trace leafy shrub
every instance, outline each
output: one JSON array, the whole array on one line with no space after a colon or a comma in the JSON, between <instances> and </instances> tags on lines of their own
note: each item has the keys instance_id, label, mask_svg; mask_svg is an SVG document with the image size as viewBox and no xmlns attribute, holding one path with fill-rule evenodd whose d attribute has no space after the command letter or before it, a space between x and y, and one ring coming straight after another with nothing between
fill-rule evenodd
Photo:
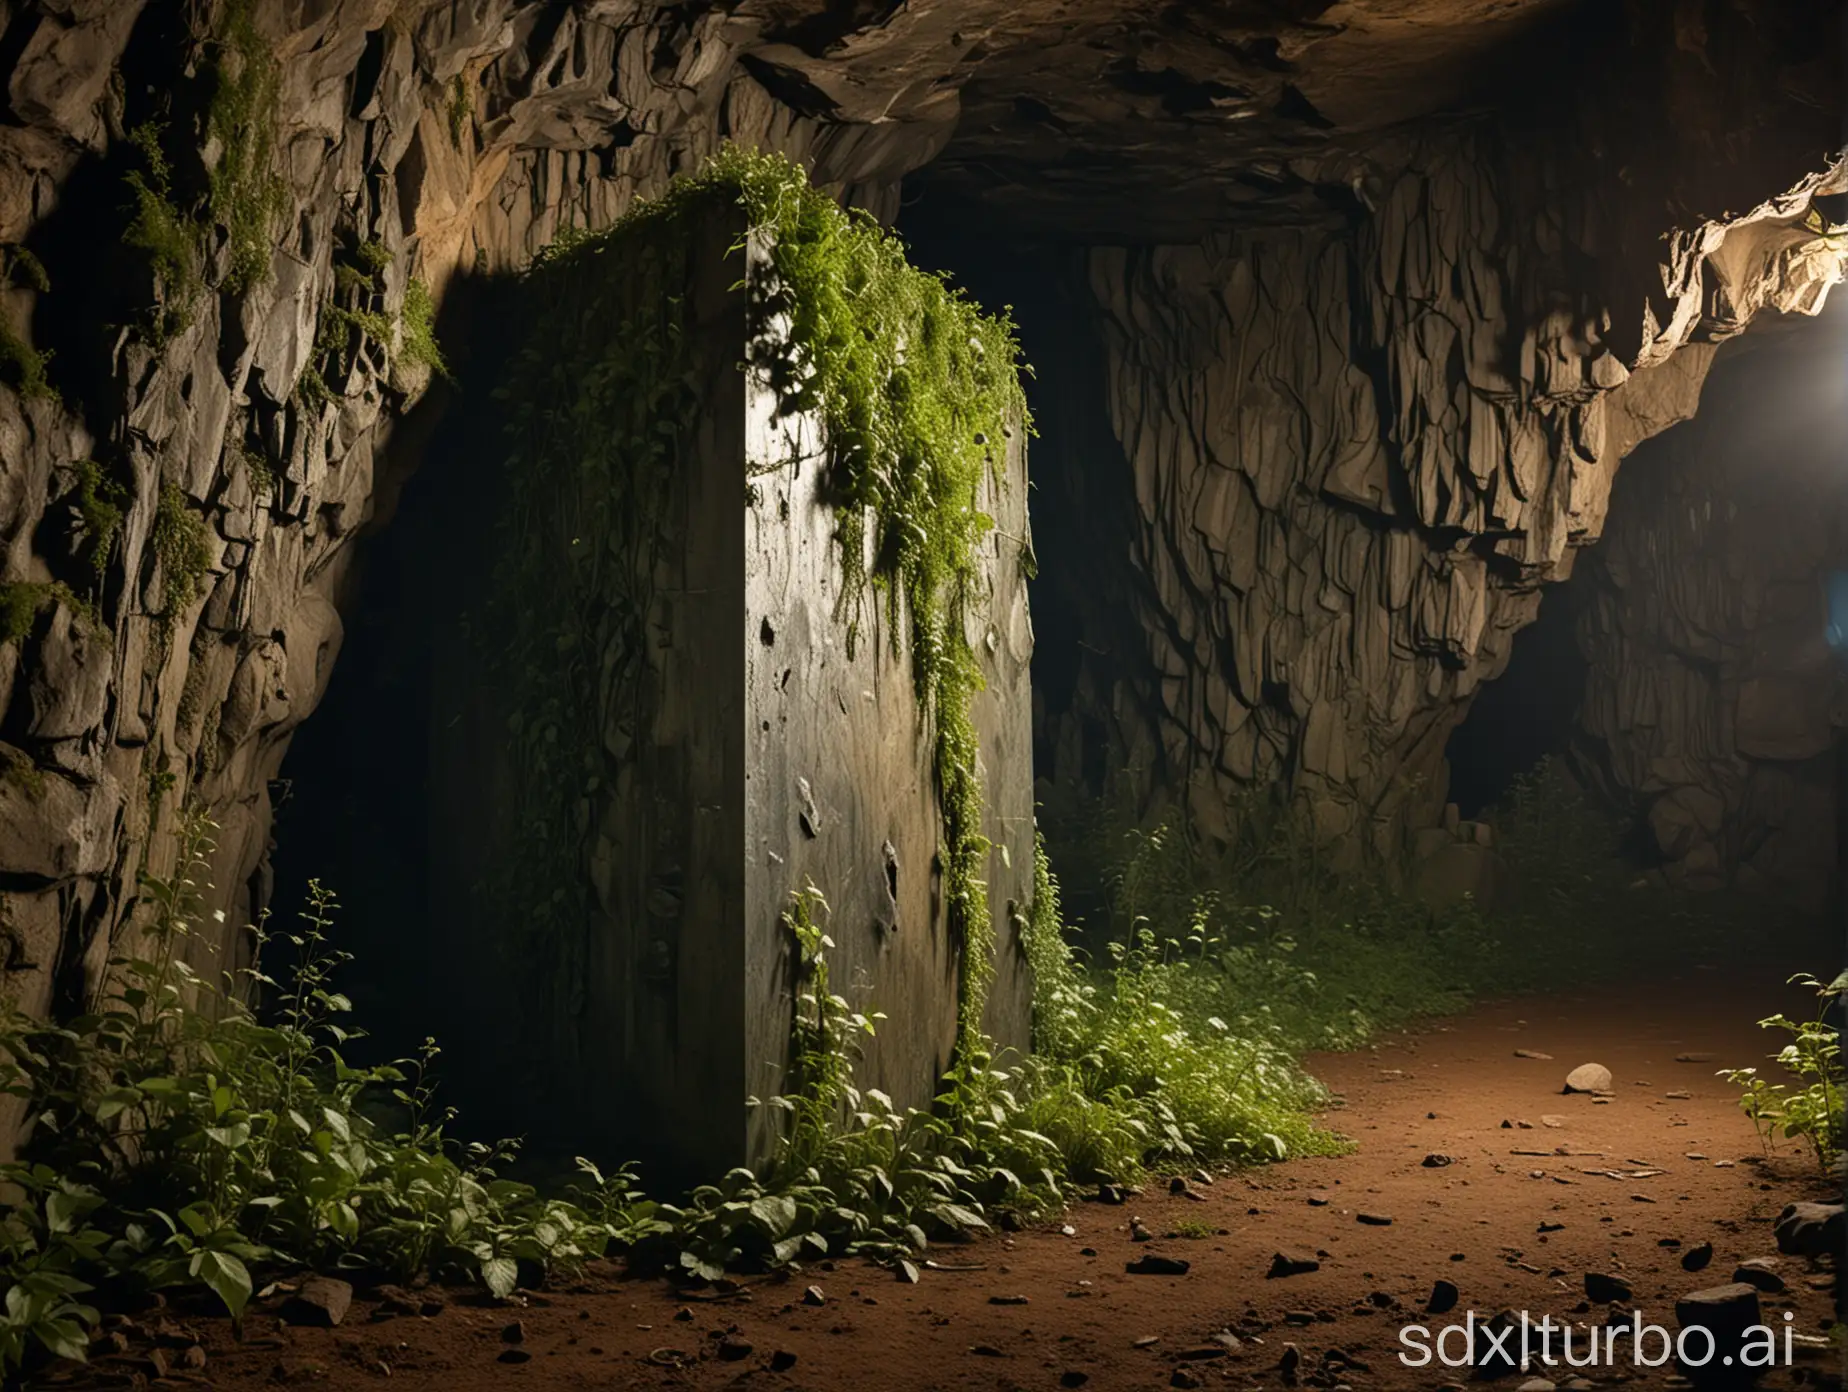
<instances>
[{"instance_id":1,"label":"leafy shrub","mask_svg":"<svg viewBox=\"0 0 1848 1392\"><path fill-rule=\"evenodd\" d=\"M203 518L189 507L184 492L171 482L163 487L157 506L151 537L153 548L162 568L163 580L163 621L171 625L203 593L204 581L214 559L210 532Z\"/></svg>"},{"instance_id":2,"label":"leafy shrub","mask_svg":"<svg viewBox=\"0 0 1848 1392\"><path fill-rule=\"evenodd\" d=\"M1769 1081L1754 1067L1721 1071L1719 1075L1743 1091L1739 1103L1768 1149L1777 1138L1801 1138L1811 1149L1820 1169L1826 1176L1842 1155L1844 1147L1844 1079L1839 1024L1830 1017L1848 991L1848 971L1826 983L1806 973L1790 977L1790 983L1813 989L1818 1000L1814 1017L1797 1022L1780 1013L1758 1021L1761 1028L1784 1032L1791 1037L1775 1057L1775 1062L1796 1080L1793 1084Z\"/></svg>"},{"instance_id":3,"label":"leafy shrub","mask_svg":"<svg viewBox=\"0 0 1848 1392\"><path fill-rule=\"evenodd\" d=\"M853 1085L856 1040L874 1034L881 1016L856 1010L830 988L826 951L833 945L820 924L826 900L811 886L797 894L783 921L793 940L798 973L789 1092L757 1103L779 1114L776 1156L761 1178L746 1169L733 1170L720 1184L695 1189L683 1206L660 1208L650 1248L668 1254L683 1273L714 1280L727 1269L775 1267L810 1256L856 1253L902 1264L933 1241L985 1229L996 1210L1017 1216L1040 1212L1060 1201L1061 1160L1054 1142L1026 1127L1019 1085L1033 1073L999 1068L981 1048L963 1051L932 1108L899 1111L885 1094Z\"/></svg>"},{"instance_id":4,"label":"leafy shrub","mask_svg":"<svg viewBox=\"0 0 1848 1392\"><path fill-rule=\"evenodd\" d=\"M207 823L189 821L176 875L143 883L151 913L134 951L111 961L109 984L93 1011L62 1026L36 1021L9 1004L0 1018L0 1088L25 1102L26 1156L0 1173L19 1196L0 1219L0 1269L9 1288L0 1336L0 1367L14 1367L34 1349L77 1357L98 1312L80 1299L102 1284L114 1295L189 1286L208 1287L235 1316L251 1296L254 1269L266 1266L381 1270L403 1276L426 1272L477 1279L498 1295L512 1292L522 1263L566 1271L645 1230L654 1210L635 1194L626 1170L606 1177L587 1164L574 1200L548 1199L496 1173L512 1146L460 1145L445 1134L452 1114L436 1111L425 1074L436 1050L387 1066L354 1067L343 1054L357 1033L342 1022L351 1007L329 978L346 957L325 946L334 900L316 885L298 930L274 937L258 928L256 963L215 983L188 963L202 952L198 877L210 852ZM292 948L296 958L286 987L264 974L263 949ZM275 991L274 1022L265 1024L244 1000L250 986Z\"/></svg>"}]
</instances>

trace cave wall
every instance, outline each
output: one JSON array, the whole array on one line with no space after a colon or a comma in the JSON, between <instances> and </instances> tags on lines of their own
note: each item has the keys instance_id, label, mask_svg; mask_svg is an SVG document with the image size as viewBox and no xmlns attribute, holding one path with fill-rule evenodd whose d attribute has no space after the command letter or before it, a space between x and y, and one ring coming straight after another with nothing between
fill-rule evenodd
<instances>
[{"instance_id":1,"label":"cave wall","mask_svg":"<svg viewBox=\"0 0 1848 1392\"><path fill-rule=\"evenodd\" d=\"M1575 768L1638 821L1667 881L1699 889L1737 888L1821 906L1835 868L1836 773L1834 756L1841 666L1827 645L1826 575L1848 565L1848 483L1841 466L1840 432L1845 400L1842 366L1848 320L1839 301L1812 326L1748 335L1716 366L1699 416L1641 447L1617 487L1607 534L1573 578L1578 640L1588 665L1573 753Z\"/></svg>"},{"instance_id":2,"label":"cave wall","mask_svg":"<svg viewBox=\"0 0 1848 1392\"><path fill-rule=\"evenodd\" d=\"M447 390L402 354L404 294L415 275L443 302L452 288L520 266L565 224L601 225L730 138L788 152L845 200L889 213L900 175L933 153L947 129L940 115L860 126L798 117L740 65L763 20L643 1L562 7L498 0L304 0L243 7L277 56L274 138L283 184L267 273L236 289L226 231L205 209L221 148L204 113L227 7L103 0L0 5L10 70L0 142L0 245L30 249L47 272L44 289L15 274L0 309L16 334L49 351L49 392L0 387L0 575L31 612L24 631L0 648L0 922L9 938L6 986L26 1009L69 1008L92 989L131 912L139 875L172 867L177 808L196 805L219 824L209 903L240 925L267 901L272 786L293 732L320 701L338 654L357 537L386 520ZM131 215L132 129L153 118L169 122L174 207L202 251L202 284L170 336L145 327L162 309L158 269L121 241ZM154 543L162 493L203 524L206 566L191 600ZM93 571L77 466L88 459L122 487L121 520ZM336 306L387 318L391 334L323 333ZM370 288L356 284L355 249L373 241L390 255ZM331 388L325 399L300 389L311 365ZM466 377L465 344L451 343L452 365ZM242 946L231 930L202 951Z\"/></svg>"},{"instance_id":3,"label":"cave wall","mask_svg":"<svg viewBox=\"0 0 1848 1392\"><path fill-rule=\"evenodd\" d=\"M267 901L272 779L337 662L359 536L388 521L407 470L445 466L422 455L450 389L407 358L402 311L414 277L455 321L475 280L514 270L566 224L601 225L729 137L800 156L839 197L892 217L903 178L942 154L965 182L1023 168L1006 123L1071 156L1029 188L1082 262L1118 476L1083 488L1069 554L1098 558L1071 703L1040 735L1055 769L1097 767L1218 827L1243 789L1290 777L1346 860L1389 851L1442 801L1444 735L1533 610L1534 592L1601 530L1614 465L1634 442L1691 413L1708 356L1765 304L1811 311L1840 272L1841 252L1801 226L1812 197L1837 187L1839 67L1820 2L1593 5L1594 51L1548 55L1572 82L1536 81L1530 111L1456 110L1435 122L1424 79L1349 120L1337 102L1399 32L1346 5L1342 24L1226 11L1208 44L1166 9L1092 0L1060 17L1010 0L886 6L506 0L3 0L6 120L0 123L0 307L12 337L51 353L43 392L13 363L0 390L0 580L24 630L0 645L0 880L8 988L30 1010L80 1002L130 915L138 874L171 867L176 809L199 805L222 827L211 877L232 925ZM226 154L208 115L232 14L246 15L275 57L274 149L282 184L263 272L244 285L209 191ZM1121 228L1138 208L1109 179L1195 169L1238 192L1239 227L1165 245L1116 245L1072 200L1092 200ZM175 213L200 259L200 285L183 306L151 257L126 242L138 162L130 132L165 120ZM1123 112L1065 108L1011 90L1100 64ZM162 504L205 527L196 595L182 549L155 545ZM84 502L84 460L123 488L119 526ZM1168 70L1118 60L1161 29ZM1150 227L1192 229L1206 203L1187 198ZM444 336L465 381L467 333ZM981 118L957 124L965 81Z\"/></svg>"},{"instance_id":4,"label":"cave wall","mask_svg":"<svg viewBox=\"0 0 1848 1392\"><path fill-rule=\"evenodd\" d=\"M1177 804L1208 834L1225 834L1248 790L1281 784L1296 791L1338 866L1397 858L1412 831L1438 822L1445 802L1444 744L1477 689L1507 665L1512 636L1536 615L1540 586L1570 575L1576 553L1601 537L1618 464L1636 443L1693 414L1714 349L1764 310L1813 315L1844 270L1844 243L1805 223L1813 201L1846 188L1835 110L1773 96L1784 70L1813 63L1814 51L1749 28L1688 30L1665 8L1631 7L1630 47L1602 48L1567 114L1476 123L1380 146L1353 182L1344 217L1333 226L1219 232L1197 245L1094 249L1085 264L1103 345L1102 388L1134 509L1089 511L1088 547L1128 562L1088 598L1076 697L1042 734L1055 784L1103 775L1145 809ZM1127 597L1140 622L1128 630L1107 612Z\"/></svg>"}]
</instances>

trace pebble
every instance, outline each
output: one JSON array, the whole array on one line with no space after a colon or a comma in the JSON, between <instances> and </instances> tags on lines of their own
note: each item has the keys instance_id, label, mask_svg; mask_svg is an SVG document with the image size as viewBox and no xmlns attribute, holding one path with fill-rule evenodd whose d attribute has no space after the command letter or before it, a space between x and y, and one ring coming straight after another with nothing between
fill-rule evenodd
<instances>
[{"instance_id":1,"label":"pebble","mask_svg":"<svg viewBox=\"0 0 1848 1392\"><path fill-rule=\"evenodd\" d=\"M1356 1219L1359 1223L1372 1226L1389 1226L1393 1224L1393 1218L1386 1215L1367 1212L1357 1212Z\"/></svg>"},{"instance_id":2,"label":"pebble","mask_svg":"<svg viewBox=\"0 0 1848 1392\"><path fill-rule=\"evenodd\" d=\"M1127 1263L1125 1269L1128 1274L1174 1276L1186 1275L1192 1263L1184 1259L1174 1258L1152 1253L1134 1261Z\"/></svg>"},{"instance_id":3,"label":"pebble","mask_svg":"<svg viewBox=\"0 0 1848 1392\"><path fill-rule=\"evenodd\" d=\"M1320 1267L1320 1262L1316 1257L1304 1251L1295 1249L1283 1249L1274 1253L1266 1279L1277 1279L1317 1271Z\"/></svg>"},{"instance_id":4,"label":"pebble","mask_svg":"<svg viewBox=\"0 0 1848 1392\"><path fill-rule=\"evenodd\" d=\"M1712 1242L1704 1242L1687 1250L1683 1255L1680 1263L1683 1269L1690 1272L1698 1272L1707 1267L1711 1261L1713 1254Z\"/></svg>"}]
</instances>

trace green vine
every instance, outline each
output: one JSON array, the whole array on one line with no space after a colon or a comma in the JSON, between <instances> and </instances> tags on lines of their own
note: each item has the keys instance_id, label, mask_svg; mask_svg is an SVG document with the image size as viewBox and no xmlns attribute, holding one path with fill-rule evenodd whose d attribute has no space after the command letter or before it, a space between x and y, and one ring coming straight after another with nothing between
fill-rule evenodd
<instances>
[{"instance_id":1,"label":"green vine","mask_svg":"<svg viewBox=\"0 0 1848 1392\"><path fill-rule=\"evenodd\" d=\"M838 618L854 643L869 586L884 597L893 627L907 636L915 686L929 721L943 827L942 858L951 928L962 948L958 1039L963 1053L981 1052L981 1019L993 968L993 934L983 874L983 798L970 705L983 680L964 633L968 608L980 595L979 545L994 525L978 504L1005 434L1028 425L1011 322L986 315L942 279L909 266L901 242L864 213L843 211L786 159L727 146L703 169L600 233L569 232L538 258L526 279L537 330L513 363L499 395L511 403L508 506L491 628L502 648L492 656L516 712L511 727L528 796L505 907L549 902L556 916L532 931L560 943L580 933L586 907L582 862L588 794L616 773L604 748L603 692L629 692L621 721L634 730L664 505L702 405L689 383L693 362L682 324L691 213L730 204L741 207L752 230L768 235L775 286L769 311L786 316L788 341L774 376L791 407L819 415L832 448L829 483L845 580Z\"/></svg>"},{"instance_id":2,"label":"green vine","mask_svg":"<svg viewBox=\"0 0 1848 1392\"><path fill-rule=\"evenodd\" d=\"M209 48L213 89L207 112L207 133L220 144L220 154L210 179L212 217L229 232L231 261L226 276L227 287L239 293L261 283L270 274L272 231L289 206L287 186L275 169L279 67L275 54L255 26L256 0L227 0Z\"/></svg>"},{"instance_id":3,"label":"green vine","mask_svg":"<svg viewBox=\"0 0 1848 1392\"><path fill-rule=\"evenodd\" d=\"M49 352L38 350L15 328L4 313L0 313L0 379L13 387L22 397L56 399L58 394L49 382L46 371ZM49 292L50 283L42 263L23 245L0 246L0 289L11 288L19 283L40 294Z\"/></svg>"},{"instance_id":4,"label":"green vine","mask_svg":"<svg viewBox=\"0 0 1848 1392\"><path fill-rule=\"evenodd\" d=\"M170 483L163 488L158 504L152 534L152 545L161 567L163 579L162 624L169 626L201 595L213 557L209 530L203 518L187 506L185 495L178 486Z\"/></svg>"}]
</instances>

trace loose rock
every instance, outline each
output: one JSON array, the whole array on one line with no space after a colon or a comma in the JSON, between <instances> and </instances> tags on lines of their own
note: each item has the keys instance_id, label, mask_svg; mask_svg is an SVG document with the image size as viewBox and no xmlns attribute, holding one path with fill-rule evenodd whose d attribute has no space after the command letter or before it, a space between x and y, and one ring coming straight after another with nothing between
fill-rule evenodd
<instances>
[{"instance_id":1,"label":"loose rock","mask_svg":"<svg viewBox=\"0 0 1848 1392\"><path fill-rule=\"evenodd\" d=\"M1563 1089L1564 1093L1596 1093L1609 1091L1613 1080L1611 1072L1607 1067L1596 1063L1586 1063L1572 1070L1568 1075Z\"/></svg>"},{"instance_id":2,"label":"loose rock","mask_svg":"<svg viewBox=\"0 0 1848 1392\"><path fill-rule=\"evenodd\" d=\"M1151 1253L1126 1264L1125 1270L1128 1274L1174 1276L1186 1275L1190 1268L1190 1262L1184 1259L1174 1258Z\"/></svg>"},{"instance_id":3,"label":"loose rock","mask_svg":"<svg viewBox=\"0 0 1848 1392\"><path fill-rule=\"evenodd\" d=\"M333 1327L342 1322L352 1302L353 1287L345 1281L313 1275L303 1281L295 1294L285 1305L284 1316L292 1323Z\"/></svg>"},{"instance_id":4,"label":"loose rock","mask_svg":"<svg viewBox=\"0 0 1848 1392\"><path fill-rule=\"evenodd\" d=\"M1680 1298L1676 1304L1676 1318L1681 1328L1703 1327L1712 1335L1715 1350L1713 1362L1729 1359L1737 1363L1747 1330L1760 1323L1759 1293L1753 1286L1741 1282L1693 1292Z\"/></svg>"},{"instance_id":5,"label":"loose rock","mask_svg":"<svg viewBox=\"0 0 1848 1392\"><path fill-rule=\"evenodd\" d=\"M1271 1265L1267 1273L1267 1279L1278 1279L1320 1270L1320 1261L1314 1256L1302 1250L1284 1249L1274 1253Z\"/></svg>"},{"instance_id":6,"label":"loose rock","mask_svg":"<svg viewBox=\"0 0 1848 1392\"><path fill-rule=\"evenodd\" d=\"M1779 1252L1815 1258L1833 1254L1839 1256L1847 1246L1843 1203L1790 1203L1781 1213L1774 1227Z\"/></svg>"},{"instance_id":7,"label":"loose rock","mask_svg":"<svg viewBox=\"0 0 1848 1392\"><path fill-rule=\"evenodd\" d=\"M1765 1258L1756 1258L1742 1262L1736 1267L1732 1278L1735 1283L1749 1284L1762 1293L1777 1294L1784 1292L1787 1287L1783 1277L1774 1270L1772 1261Z\"/></svg>"},{"instance_id":8,"label":"loose rock","mask_svg":"<svg viewBox=\"0 0 1848 1392\"><path fill-rule=\"evenodd\" d=\"M1425 1307L1427 1312L1438 1314L1446 1313L1455 1308L1460 1297L1459 1289L1455 1284L1447 1280L1440 1279L1435 1282Z\"/></svg>"},{"instance_id":9,"label":"loose rock","mask_svg":"<svg viewBox=\"0 0 1848 1392\"><path fill-rule=\"evenodd\" d=\"M1589 1299L1597 1303L1628 1302L1632 1297L1632 1284L1623 1277L1601 1272L1587 1272L1584 1277L1584 1289Z\"/></svg>"},{"instance_id":10,"label":"loose rock","mask_svg":"<svg viewBox=\"0 0 1848 1392\"><path fill-rule=\"evenodd\" d=\"M1698 1272L1708 1266L1713 1256L1713 1247L1711 1242L1704 1242L1687 1250L1681 1258L1681 1265L1684 1270L1691 1272Z\"/></svg>"}]
</instances>

